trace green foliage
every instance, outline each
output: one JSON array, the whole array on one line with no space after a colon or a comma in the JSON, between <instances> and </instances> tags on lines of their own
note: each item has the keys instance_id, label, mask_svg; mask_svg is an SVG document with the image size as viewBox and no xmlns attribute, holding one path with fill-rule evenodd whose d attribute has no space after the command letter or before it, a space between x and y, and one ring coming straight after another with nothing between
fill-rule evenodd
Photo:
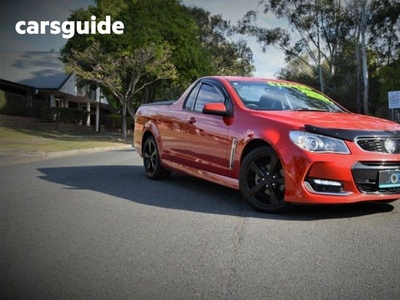
<instances>
[{"instance_id":1,"label":"green foliage","mask_svg":"<svg viewBox=\"0 0 400 300\"><path fill-rule=\"evenodd\" d=\"M42 120L46 122L64 123L75 124L81 124L85 122L88 116L89 112L84 110L68 108L48 107L43 107L41 115Z\"/></svg>"},{"instance_id":2,"label":"green foliage","mask_svg":"<svg viewBox=\"0 0 400 300\"><path fill-rule=\"evenodd\" d=\"M383 67L379 70L379 75L381 79L381 100L387 99L387 93L390 91L395 91L400 90L400 80L399 82L400 74L400 59L398 59L391 64Z\"/></svg>"},{"instance_id":3,"label":"green foliage","mask_svg":"<svg viewBox=\"0 0 400 300\"><path fill-rule=\"evenodd\" d=\"M170 49L171 53L168 61L175 66L177 73L173 80L169 79L158 81L138 93L134 98L134 103L152 102L156 98L171 98L171 90L174 95L178 95L192 82L199 77L207 75L250 75L254 68L252 64L252 53L244 41L234 42L227 38L231 33L231 25L219 16L211 16L209 12L196 8L187 8L177 0L138 0L134 1L124 0L109 1L103 0L96 0L96 6L92 6L85 10L78 10L71 13L70 20L90 20L91 15L96 15L99 20L110 14L113 21L118 20L125 24L124 35L76 35L70 39L62 50L61 56L64 62L72 54L72 50L82 52L97 40L106 53L131 56L135 50L152 46L163 50ZM140 79L142 81L151 81L151 76ZM81 64L83 68L88 68L86 64ZM167 85L168 90L164 91Z\"/></svg>"},{"instance_id":4,"label":"green foliage","mask_svg":"<svg viewBox=\"0 0 400 300\"><path fill-rule=\"evenodd\" d=\"M118 99L122 108L123 118L122 133L126 138L126 126L125 119L127 110L133 117L135 104L141 102L140 92L155 81L165 80L188 81L189 76L191 81L193 76L199 75L197 66L202 66L204 56L201 55L200 43L196 39L196 27L193 20L189 20L178 0L156 1L143 0L133 1L124 0L114 1L97 0L97 7L89 7L87 11L79 10L72 13L69 19L76 20L88 20L92 14L100 19L107 15L111 15L112 19L122 21L125 26L124 35L76 35L67 42L66 46L62 49L61 58L67 65L67 71L76 73L78 77L87 82L94 82ZM176 72L179 68L178 77Z\"/></svg>"},{"instance_id":5,"label":"green foliage","mask_svg":"<svg viewBox=\"0 0 400 300\"><path fill-rule=\"evenodd\" d=\"M399 37L400 24L399 20L400 10L400 2L396 0L381 0L377 1L371 1L370 16L369 24L370 28L370 33L368 41L368 44L372 46L374 51L378 54L378 58L382 64L389 64L399 58L399 52L394 50L399 48Z\"/></svg>"},{"instance_id":6,"label":"green foliage","mask_svg":"<svg viewBox=\"0 0 400 300\"><path fill-rule=\"evenodd\" d=\"M221 15L210 15L212 14L202 8L192 7L187 10L194 18L198 28L200 42L202 46L207 52L212 69L210 74L217 75L227 75L250 76L254 70L253 61L253 54L251 50L247 45L246 41L242 40L235 42L230 38L233 32L233 26L231 26L230 22L223 19Z\"/></svg>"},{"instance_id":7,"label":"green foliage","mask_svg":"<svg viewBox=\"0 0 400 300\"><path fill-rule=\"evenodd\" d=\"M151 46L167 45L172 51L170 61L174 65L178 71L177 82L190 82L194 79L207 73L210 69L207 65L206 53L201 47L199 40L197 38L197 28L195 22L180 3L178 0L148 0L128 1L126 0L112 1L97 0L97 7L89 7L87 11L81 10L74 11L69 18L72 20L90 20L90 15L96 15L99 20L106 15L111 15L112 20L118 20L124 23L125 27L123 35L76 35L68 41L66 45L62 50L62 57L64 61L71 53L73 48L77 51L83 51L96 40L109 53L117 54L121 56L126 55L131 55L136 49Z\"/></svg>"},{"instance_id":8,"label":"green foliage","mask_svg":"<svg viewBox=\"0 0 400 300\"><path fill-rule=\"evenodd\" d=\"M379 69L378 74L380 80L379 95L377 105L380 109L378 110L379 115L385 116L385 113L388 106L388 93L391 91L400 91L400 80L399 82L400 74L400 59L394 60L394 62Z\"/></svg>"},{"instance_id":9,"label":"green foliage","mask_svg":"<svg viewBox=\"0 0 400 300\"><path fill-rule=\"evenodd\" d=\"M0 114L3 113L3 110L6 105L6 96L4 91L0 90Z\"/></svg>"},{"instance_id":10,"label":"green foliage","mask_svg":"<svg viewBox=\"0 0 400 300\"><path fill-rule=\"evenodd\" d=\"M27 97L20 95L0 90L0 114L28 117L39 118L40 116L40 111L42 103L40 99L36 99L31 97Z\"/></svg>"},{"instance_id":11,"label":"green foliage","mask_svg":"<svg viewBox=\"0 0 400 300\"><path fill-rule=\"evenodd\" d=\"M211 70L206 51L201 47L201 43L197 37L198 33L195 21L178 0L138 0L130 7L129 16L132 26L129 26L127 34L134 40L134 46L139 47L150 43L161 44L167 43L173 50L171 58L172 63L176 66L178 73L177 83L187 84L191 82L196 78L202 76Z\"/></svg>"},{"instance_id":12,"label":"green foliage","mask_svg":"<svg viewBox=\"0 0 400 300\"><path fill-rule=\"evenodd\" d=\"M264 13L273 13L278 19L286 20L290 30L279 28L266 28L258 27L256 23L258 15L256 11L248 11L239 22L236 28L237 32L256 37L264 52L271 46L278 48L284 53L287 64L279 73L279 78L302 82L318 88L351 110L384 115L382 107L386 107L387 88L380 85L387 85L391 78L399 78L394 70L385 68L399 58L400 2L396 0L348 1L326 0L320 1L260 0ZM367 43L361 43L362 32L361 27L365 30Z\"/></svg>"},{"instance_id":13,"label":"green foliage","mask_svg":"<svg viewBox=\"0 0 400 300\"><path fill-rule=\"evenodd\" d=\"M3 114L17 116L25 116L26 112L27 104L26 98L22 96L16 94L8 93L4 93L4 97L3 104L0 111Z\"/></svg>"}]
</instances>

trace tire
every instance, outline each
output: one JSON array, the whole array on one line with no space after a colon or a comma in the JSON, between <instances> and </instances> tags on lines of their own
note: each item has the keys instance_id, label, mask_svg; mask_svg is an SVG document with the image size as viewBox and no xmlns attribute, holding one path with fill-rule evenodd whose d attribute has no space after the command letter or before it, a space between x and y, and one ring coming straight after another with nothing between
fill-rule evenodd
<instances>
[{"instance_id":1,"label":"tire","mask_svg":"<svg viewBox=\"0 0 400 300\"><path fill-rule=\"evenodd\" d=\"M249 153L244 159L241 166L239 182L241 194L249 205L258 211L270 213L280 213L286 211L290 205L290 204L284 201L285 189L284 171L279 158L272 148L265 146L257 148Z\"/></svg>"},{"instance_id":2,"label":"tire","mask_svg":"<svg viewBox=\"0 0 400 300\"><path fill-rule=\"evenodd\" d=\"M146 137L143 147L143 162L145 170L146 175L148 178L156 180L161 179L165 179L171 175L171 171L166 169L161 165L159 152L157 146L157 144L153 136Z\"/></svg>"}]
</instances>

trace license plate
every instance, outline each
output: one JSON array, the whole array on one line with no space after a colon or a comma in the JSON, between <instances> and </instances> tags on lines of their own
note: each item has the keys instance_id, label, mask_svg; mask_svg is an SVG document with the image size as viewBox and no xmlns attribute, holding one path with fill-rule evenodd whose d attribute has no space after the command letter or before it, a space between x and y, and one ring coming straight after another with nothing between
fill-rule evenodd
<instances>
[{"instance_id":1,"label":"license plate","mask_svg":"<svg viewBox=\"0 0 400 300\"><path fill-rule=\"evenodd\" d=\"M379 188L396 188L400 187L400 170L383 170L379 172Z\"/></svg>"}]
</instances>

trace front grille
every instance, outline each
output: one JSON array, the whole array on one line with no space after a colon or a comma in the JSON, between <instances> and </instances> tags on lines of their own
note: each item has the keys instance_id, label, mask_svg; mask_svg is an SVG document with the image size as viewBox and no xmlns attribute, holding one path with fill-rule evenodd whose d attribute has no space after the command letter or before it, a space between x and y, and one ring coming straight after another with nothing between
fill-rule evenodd
<instances>
[{"instance_id":1,"label":"front grille","mask_svg":"<svg viewBox=\"0 0 400 300\"><path fill-rule=\"evenodd\" d=\"M379 171L384 170L400 170L400 162L381 162L383 163L375 162L357 162L352 169L352 173L354 181L356 185L360 192L366 193L385 194L400 194L400 188L379 188Z\"/></svg>"},{"instance_id":2,"label":"front grille","mask_svg":"<svg viewBox=\"0 0 400 300\"><path fill-rule=\"evenodd\" d=\"M358 138L356 139L356 143L362 150L371 152L386 153L399 154L400 152L400 138L391 138L375 137L373 138ZM385 143L387 143L388 139L389 140L393 141L394 147L394 151L390 152L386 146L385 148Z\"/></svg>"}]
</instances>

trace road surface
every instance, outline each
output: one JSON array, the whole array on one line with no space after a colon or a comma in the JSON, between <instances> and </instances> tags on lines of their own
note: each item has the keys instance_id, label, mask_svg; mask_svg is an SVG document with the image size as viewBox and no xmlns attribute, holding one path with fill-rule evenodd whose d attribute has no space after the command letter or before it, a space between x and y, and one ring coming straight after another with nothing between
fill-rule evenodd
<instances>
[{"instance_id":1,"label":"road surface","mask_svg":"<svg viewBox=\"0 0 400 300\"><path fill-rule=\"evenodd\" d=\"M400 201L389 204L373 203L343 206L299 206L284 215L271 215L255 212L243 202L239 192L210 183L178 174L165 181L152 181L145 178L141 158L132 150L118 150L14 164L0 167L0 299L255 299L400 299Z\"/></svg>"}]
</instances>

